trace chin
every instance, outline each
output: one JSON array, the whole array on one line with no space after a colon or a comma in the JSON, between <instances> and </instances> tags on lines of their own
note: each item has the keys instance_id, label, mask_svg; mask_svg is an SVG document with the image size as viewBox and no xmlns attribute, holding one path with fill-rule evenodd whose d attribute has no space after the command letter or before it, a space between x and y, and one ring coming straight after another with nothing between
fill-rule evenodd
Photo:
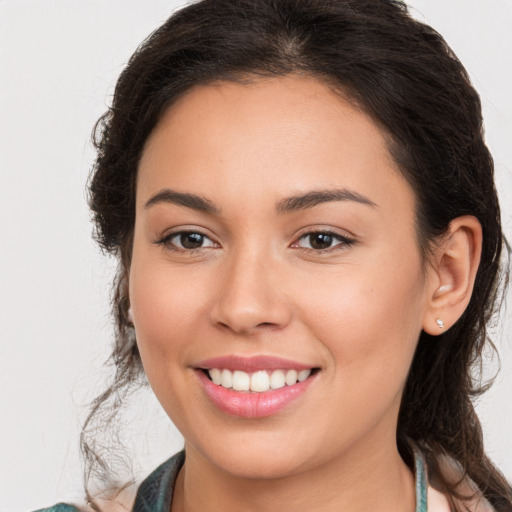
<instances>
[{"instance_id":1,"label":"chin","mask_svg":"<svg viewBox=\"0 0 512 512\"><path fill-rule=\"evenodd\" d=\"M264 434L252 434L256 439L240 441L234 440L224 443L223 442L208 446L203 443L197 449L203 457L207 458L211 464L235 477L249 479L279 479L299 473L307 467L307 462L310 458L305 449L301 448L296 442L288 444L283 439L270 439ZM288 442L292 441L291 436L287 436Z\"/></svg>"},{"instance_id":2,"label":"chin","mask_svg":"<svg viewBox=\"0 0 512 512\"><path fill-rule=\"evenodd\" d=\"M247 479L264 480L281 479L301 472L304 462L299 460L300 453L289 453L273 450L264 451L260 450L251 450L247 449L242 453L237 449L224 451L220 456L219 460L215 461L218 466L228 473L239 478Z\"/></svg>"}]
</instances>

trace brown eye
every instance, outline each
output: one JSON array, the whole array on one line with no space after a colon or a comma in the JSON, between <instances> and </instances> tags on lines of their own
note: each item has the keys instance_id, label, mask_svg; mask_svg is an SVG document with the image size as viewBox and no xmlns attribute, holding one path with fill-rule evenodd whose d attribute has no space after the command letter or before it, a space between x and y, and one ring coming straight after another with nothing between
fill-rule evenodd
<instances>
[{"instance_id":1,"label":"brown eye","mask_svg":"<svg viewBox=\"0 0 512 512\"><path fill-rule=\"evenodd\" d=\"M331 234L323 233L314 233L309 235L308 234L310 247L317 250L326 249L331 247L334 238Z\"/></svg>"},{"instance_id":2,"label":"brown eye","mask_svg":"<svg viewBox=\"0 0 512 512\"><path fill-rule=\"evenodd\" d=\"M179 235L179 239L181 247L188 249L193 249L200 248L203 244L205 237L198 233L183 233Z\"/></svg>"},{"instance_id":3,"label":"brown eye","mask_svg":"<svg viewBox=\"0 0 512 512\"><path fill-rule=\"evenodd\" d=\"M342 249L354 244L355 241L347 237L337 234L329 232L322 232L312 232L302 235L297 242L296 246L300 248L316 251L323 251L331 249Z\"/></svg>"},{"instance_id":4,"label":"brown eye","mask_svg":"<svg viewBox=\"0 0 512 512\"><path fill-rule=\"evenodd\" d=\"M171 250L184 251L189 251L211 247L218 247L218 245L207 236L199 232L189 231L183 231L181 232L176 232L169 235L158 241L157 243L162 245Z\"/></svg>"}]
</instances>

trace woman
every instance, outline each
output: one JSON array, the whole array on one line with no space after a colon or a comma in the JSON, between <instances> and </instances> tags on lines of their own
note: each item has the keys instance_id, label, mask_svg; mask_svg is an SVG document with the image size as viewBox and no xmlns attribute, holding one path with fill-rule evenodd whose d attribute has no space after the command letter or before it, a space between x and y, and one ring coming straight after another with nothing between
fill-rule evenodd
<instances>
[{"instance_id":1,"label":"woman","mask_svg":"<svg viewBox=\"0 0 512 512\"><path fill-rule=\"evenodd\" d=\"M145 374L161 405L185 437L185 451L164 464L141 485L133 510L336 510L425 511L462 510L512 511L512 490L484 453L479 424L470 399L478 391L472 372L486 341L486 328L498 295L500 256L503 243L491 157L483 141L479 100L459 62L436 31L409 18L403 3L387 0L211 0L194 3L175 14L142 45L119 78L112 107L97 128L98 159L89 186L100 245L120 258L115 307L117 324L115 384L96 404L92 417L114 392ZM84 450L92 460L95 455L84 434Z\"/></svg>"}]
</instances>

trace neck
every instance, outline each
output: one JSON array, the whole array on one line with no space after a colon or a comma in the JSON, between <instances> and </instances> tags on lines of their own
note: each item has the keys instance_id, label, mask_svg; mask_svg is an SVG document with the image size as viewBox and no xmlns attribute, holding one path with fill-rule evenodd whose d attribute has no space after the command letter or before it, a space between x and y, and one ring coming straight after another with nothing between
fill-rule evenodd
<instances>
[{"instance_id":1,"label":"neck","mask_svg":"<svg viewBox=\"0 0 512 512\"><path fill-rule=\"evenodd\" d=\"M300 510L362 512L377 510L381 512L411 512L415 510L414 475L400 457L395 444L385 449L381 444L364 450L353 449L336 459L332 459L322 465L282 478L274 479L240 478L215 466L192 447L187 446L185 463L176 483L172 512L196 512L203 509L212 512L224 512L229 509L247 512L293 511Z\"/></svg>"}]
</instances>

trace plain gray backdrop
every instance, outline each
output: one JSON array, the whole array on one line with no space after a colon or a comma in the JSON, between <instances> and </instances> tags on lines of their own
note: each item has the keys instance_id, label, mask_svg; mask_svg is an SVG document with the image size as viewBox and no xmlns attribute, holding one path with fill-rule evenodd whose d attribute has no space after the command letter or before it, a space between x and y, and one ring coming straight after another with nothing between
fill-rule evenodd
<instances>
[{"instance_id":1,"label":"plain gray backdrop","mask_svg":"<svg viewBox=\"0 0 512 512\"><path fill-rule=\"evenodd\" d=\"M102 256L91 240L91 225L85 199L85 184L94 155L89 140L92 127L109 102L115 80L137 45L180 4L173 0L0 0L0 511L21 512L81 497L81 465L78 449L79 426L89 401L105 384L109 371L101 367L110 347L109 291L114 262ZM430 23L443 34L467 68L482 97L488 142L496 160L497 179L507 237L512 240L512 0L415 0L410 2L415 16ZM478 404L488 450L507 476L512 480L512 343L510 313L504 313L496 336L502 359L502 371L494 387ZM127 434L137 477L142 476L181 447L182 440L159 409L150 393L141 393L130 407Z\"/></svg>"}]
</instances>

